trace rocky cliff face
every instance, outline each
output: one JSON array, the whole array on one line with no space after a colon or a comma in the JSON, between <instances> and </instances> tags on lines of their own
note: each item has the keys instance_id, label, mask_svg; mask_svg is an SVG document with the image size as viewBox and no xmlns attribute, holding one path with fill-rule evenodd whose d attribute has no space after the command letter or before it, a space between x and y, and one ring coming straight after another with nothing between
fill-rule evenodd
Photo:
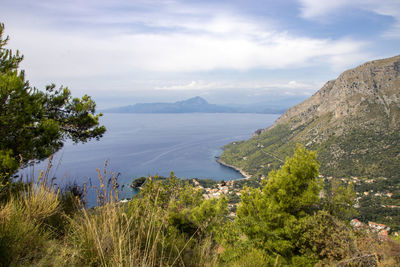
<instances>
[{"instance_id":1,"label":"rocky cliff face","mask_svg":"<svg viewBox=\"0 0 400 267\"><path fill-rule=\"evenodd\" d=\"M372 61L350 70L343 72L337 79L328 82L314 95L302 103L291 108L278 119L275 125L286 122L290 122L293 128L305 123L309 120L314 118L323 116L329 113L333 115L334 120L339 122L349 118L349 116L354 116L358 118L364 118L368 120L374 120L373 115L379 115L372 112L377 111L387 118L391 127L397 127L396 122L399 122L400 92L400 56L396 56L388 59ZM376 122L384 122L380 120Z\"/></svg>"},{"instance_id":2,"label":"rocky cliff face","mask_svg":"<svg viewBox=\"0 0 400 267\"><path fill-rule=\"evenodd\" d=\"M400 167L400 56L369 62L343 73L335 80L329 81L316 93L304 102L289 109L270 128L266 129L248 141L235 146L229 145L222 156L223 160L231 164L235 161L237 165L251 173L264 174L277 165L271 156L283 158L290 154L292 146L296 143L302 143L308 148L317 150L321 164L321 170L327 174L336 176L345 175L375 175L382 174L390 177L396 173L395 166ZM247 158L247 162L240 161L243 157ZM258 163L249 164L250 159ZM274 136L279 136L279 140L275 140Z\"/></svg>"}]
</instances>

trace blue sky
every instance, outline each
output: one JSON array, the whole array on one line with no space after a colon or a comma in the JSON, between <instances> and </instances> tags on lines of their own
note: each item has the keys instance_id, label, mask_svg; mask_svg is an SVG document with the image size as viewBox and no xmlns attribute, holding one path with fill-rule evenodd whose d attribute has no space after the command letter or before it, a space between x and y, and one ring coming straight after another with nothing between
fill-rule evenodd
<instances>
[{"instance_id":1,"label":"blue sky","mask_svg":"<svg viewBox=\"0 0 400 267\"><path fill-rule=\"evenodd\" d=\"M199 95L214 103L251 103L262 102L268 98L292 97L297 99L306 98L316 91L327 81L335 78L346 69L354 67L366 61L393 56L400 54L400 0L285 0L281 1L257 0L185 1L163 0L117 0L113 1L95 0L1 0L0 20L5 23L7 33L11 39L9 47L20 50L26 57L22 65L32 85L41 88L50 83L68 86L76 96L85 93L93 96L101 108L143 102L183 100L188 97Z\"/></svg>"}]
</instances>

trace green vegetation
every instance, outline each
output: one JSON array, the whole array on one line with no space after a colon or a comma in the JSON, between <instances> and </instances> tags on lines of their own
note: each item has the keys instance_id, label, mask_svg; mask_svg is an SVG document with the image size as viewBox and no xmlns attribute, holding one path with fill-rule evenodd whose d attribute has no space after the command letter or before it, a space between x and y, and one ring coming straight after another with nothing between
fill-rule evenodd
<instances>
[{"instance_id":1,"label":"green vegetation","mask_svg":"<svg viewBox=\"0 0 400 267\"><path fill-rule=\"evenodd\" d=\"M34 183L26 185L24 190L14 194L0 206L0 242L1 264L7 266L63 266L67 265L82 266L252 266L308 266L316 264L335 264L344 260L357 264L359 258L365 255L380 255L372 259L383 264L399 264L400 245L390 240L380 239L370 233L352 230L348 223L348 216L341 215L352 213L352 190L336 184L323 191L322 182L318 177L318 165L315 153L298 146L292 158L288 158L282 168L271 173L268 180L264 182L262 189L246 187L242 192L236 218L228 217L228 200L224 196L207 200L202 197L202 191L185 181L177 179L174 175L160 180L155 177L147 179L139 194L126 204L117 201L118 192L115 184L101 183L98 193L99 206L88 210L82 204L81 194L71 191L60 191L49 184L48 178L42 176ZM99 171L99 181L104 180ZM320 191L325 196L320 198Z\"/></svg>"},{"instance_id":2,"label":"green vegetation","mask_svg":"<svg viewBox=\"0 0 400 267\"><path fill-rule=\"evenodd\" d=\"M320 259L339 260L352 254L351 248L342 248L349 254L341 254L337 252L336 258L332 256L344 244L340 244L342 236L350 235L350 231L346 228L346 224L332 214L339 212L336 208L327 209L323 202L330 202L330 197L321 202L319 194L322 189L322 181L317 178L319 166L316 160L316 154L308 151L299 146L292 158L288 158L280 170L271 172L262 189L254 189L246 188L242 193L242 199L237 212L237 218L232 227L236 233L232 232L225 240L229 252L222 258L228 261L239 260L248 250L251 256L254 252L263 263L268 266L276 264L299 266L315 265ZM335 232L341 236L332 241L328 237ZM347 196L342 194L342 199L337 201L347 204ZM321 236L315 236L313 232L319 228L326 228L322 231L318 231ZM333 242L328 252L325 242ZM343 209L351 209L351 205L342 205ZM332 223L327 227L326 222ZM316 247L317 242L322 243Z\"/></svg>"},{"instance_id":3,"label":"green vegetation","mask_svg":"<svg viewBox=\"0 0 400 267\"><path fill-rule=\"evenodd\" d=\"M379 177L374 179L361 179L361 181L355 184L355 189L357 192L358 200L360 207L358 208L359 212L358 218L363 221L367 222L370 221L379 222L387 225L396 231L400 231L400 179L391 179L383 177Z\"/></svg>"},{"instance_id":4,"label":"green vegetation","mask_svg":"<svg viewBox=\"0 0 400 267\"><path fill-rule=\"evenodd\" d=\"M319 166L315 159L315 154L309 153L299 146L293 158L287 160L285 165L280 170L271 172L268 181L262 190L248 190L242 193L242 202L239 207L237 214L238 218L237 222L239 226L256 248L265 251L273 257L268 260L272 263L278 254L290 262L296 255L297 248L295 242L299 237L298 227L307 215L311 214L314 205L318 203L319 199L318 193L321 187L317 180Z\"/></svg>"},{"instance_id":5,"label":"green vegetation","mask_svg":"<svg viewBox=\"0 0 400 267\"><path fill-rule=\"evenodd\" d=\"M340 137L331 136L326 142L312 146L318 153L318 159L321 164L321 171L326 178L330 176L334 179L344 178L350 181L352 176L365 177L361 180L374 179L375 183L369 183L362 182L355 184L354 189L360 198L357 218L365 222L372 221L386 224L394 230L400 230L400 218L398 214L400 208L386 207L384 206L400 206L400 177L397 170L400 169L399 148L397 144L400 139L399 133L376 133L366 130L364 131L352 131ZM274 128L245 142L227 145L221 159L229 164L239 167L254 175L251 180L258 180L262 176L267 176L270 171L279 168L282 159L289 155L293 140L298 140L298 136L291 138L297 134L291 133L286 125L279 125ZM350 151L346 153L341 153L336 160L332 160L334 151ZM376 193L393 193L392 197L382 196L375 196ZM372 191L367 197L363 192ZM355 151L366 151L362 153L355 153Z\"/></svg>"},{"instance_id":6,"label":"green vegetation","mask_svg":"<svg viewBox=\"0 0 400 267\"><path fill-rule=\"evenodd\" d=\"M48 185L47 179L40 179L35 183L29 184L23 192L13 196L0 207L0 241L1 265L8 266L32 265L43 266L149 266L202 266L213 262L213 251L216 245L213 237L220 227L227 211L225 198L204 200L199 192L189 185L181 185L173 175L164 182L150 180L135 199L126 204L118 203L115 197L118 193L112 188L108 188L107 184L101 184L101 194L106 196L101 205L93 209L85 209L78 198L70 198L70 192L61 192ZM72 204L73 210L66 208L66 203Z\"/></svg>"},{"instance_id":7,"label":"green vegetation","mask_svg":"<svg viewBox=\"0 0 400 267\"><path fill-rule=\"evenodd\" d=\"M354 214L355 195L352 186L333 181L325 184L319 176L319 165L316 152L309 151L301 145L297 145L293 155L284 162L281 156L291 154L293 140L288 125L283 125L271 130L274 134L266 133L246 143L232 144L226 147L232 154L225 154L223 160L236 163L243 169L256 172L260 176L230 184L235 190L244 186L240 194L217 195L208 199L203 198L204 185L222 189L219 184L209 181L194 182L177 179L173 173L168 177L141 177L133 184L141 187L140 193L127 203L118 202L118 184L115 176L108 181L98 170L100 184L97 188L98 207L89 209L85 207L85 188L71 186L65 190L57 189L48 176L48 170L28 184L16 184L11 178L17 169L32 160L40 160L59 149L66 137L78 142L100 137L105 131L104 127L99 127L94 103L87 95L81 99L71 99L68 89L55 90L53 86L48 87L46 93L30 88L18 68L21 57L3 48L7 41L0 38L0 87L3 104L0 111L0 173L2 193L7 192L7 197L0 198L0 266L314 266L329 266L338 264L364 267L367 261L375 266L394 266L400 264L400 246L398 238L382 237L367 231L350 227L349 220ZM378 187L384 189L396 185L381 178L376 181ZM229 201L238 203L237 216L229 214ZM356 189L369 190L366 184L356 184ZM392 200L394 204L400 194L396 192ZM264 161L260 154L269 155L268 161ZM265 170L278 169L269 172L267 180ZM227 190L228 182L221 184Z\"/></svg>"},{"instance_id":8,"label":"green vegetation","mask_svg":"<svg viewBox=\"0 0 400 267\"><path fill-rule=\"evenodd\" d=\"M399 209L383 207L383 205L400 206L400 201L396 194L400 189L399 175L400 163L400 148L398 140L400 140L400 131L382 130L372 127L364 129L360 128L350 129L341 135L327 134L317 134L313 137L310 133L314 131L316 125L328 125L329 117L315 119L310 122L291 129L288 123L282 123L245 142L236 142L225 146L225 150L220 158L226 163L240 168L253 175L254 180L263 176L266 177L270 171L278 169L282 164L282 159L291 155L292 147L298 142L317 152L321 167L320 171L326 177L332 177L336 179L344 178L349 180L353 177L366 177L366 179L381 179L378 177L385 177L386 181L367 185L370 189L366 190L356 184L355 189L361 198L359 202L358 217L365 222L371 221L384 223L395 229L400 229L400 218L397 214ZM374 194L379 192L394 193L394 197L375 197ZM374 190L373 194L366 196L362 195L365 191ZM310 142L316 138L321 138L325 138L323 142ZM327 130L322 128L321 132Z\"/></svg>"},{"instance_id":9,"label":"green vegetation","mask_svg":"<svg viewBox=\"0 0 400 267\"><path fill-rule=\"evenodd\" d=\"M218 183L218 181L210 179L196 179L201 186L211 188L215 187Z\"/></svg>"},{"instance_id":10,"label":"green vegetation","mask_svg":"<svg viewBox=\"0 0 400 267\"><path fill-rule=\"evenodd\" d=\"M314 145L320 155L319 160L324 164L322 170L325 175L337 177L356 176L367 176L373 178L382 176L394 179L399 179L399 174L398 170L400 167L400 149L398 141L400 138L400 132L396 131L380 131L372 130L354 129L343 135L338 137L331 137L324 143L320 145ZM334 156L334 150L340 151L340 156Z\"/></svg>"},{"instance_id":11,"label":"green vegetation","mask_svg":"<svg viewBox=\"0 0 400 267\"><path fill-rule=\"evenodd\" d=\"M24 71L19 70L19 64L23 58L18 51L14 55L11 50L5 48L9 37L3 38L4 25L0 23L0 146L0 192L5 190L9 185L11 177L19 167L23 167L31 161L43 160L61 148L65 139L70 139L75 142L85 142L93 138L100 138L105 131L105 126L99 126L99 115L95 115L95 104L87 94L81 98L72 98L69 89L61 87L57 90L54 84L46 87L44 92L30 86L25 79Z\"/></svg>"},{"instance_id":12,"label":"green vegetation","mask_svg":"<svg viewBox=\"0 0 400 267\"><path fill-rule=\"evenodd\" d=\"M139 178L138 178L132 181L132 182L130 186L133 188L140 188L148 179L148 177L141 177Z\"/></svg>"},{"instance_id":13,"label":"green vegetation","mask_svg":"<svg viewBox=\"0 0 400 267\"><path fill-rule=\"evenodd\" d=\"M223 162L240 168L256 177L267 176L270 170L278 169L281 166L284 159L291 154L296 143L296 141L289 140L290 132L288 125L283 124L252 138L245 142L235 142L228 145L224 146L224 151L220 158Z\"/></svg>"},{"instance_id":14,"label":"green vegetation","mask_svg":"<svg viewBox=\"0 0 400 267\"><path fill-rule=\"evenodd\" d=\"M321 163L321 171L323 175L336 177L361 176L377 177L381 176L395 179L398 175L398 170L400 167L400 148L398 144L400 137L400 132L382 132L370 130L354 129L340 136L330 135L324 142L309 144L309 148L318 152L318 159ZM225 162L231 165L239 167L251 174L259 177L263 175L266 176L272 170L279 168L284 158L291 155L292 147L297 143L308 144L309 140L304 135L303 129L305 126L290 130L289 125L285 124L280 124L258 136L252 138L245 142L237 142L226 145L223 153L220 158ZM307 128L313 128L308 125Z\"/></svg>"},{"instance_id":15,"label":"green vegetation","mask_svg":"<svg viewBox=\"0 0 400 267\"><path fill-rule=\"evenodd\" d=\"M258 262L256 266L299 266L332 265L340 262L344 259L365 253L364 248L360 250L359 243L364 241L367 236L362 232L354 232L348 225L349 218L353 216L354 193L351 186L345 187L337 183L323 185L321 180L317 178L319 165L316 160L316 154L298 146L292 158L288 158L281 169L271 172L267 181L263 183L263 189L245 188L242 192L242 198L237 211L237 217L233 222L229 222L220 240L225 250L220 257L220 261L231 266L253 266L252 262ZM378 247L382 246L376 239L372 242ZM356 259L350 263L356 265L361 263ZM387 261L392 260L391 256L384 256ZM319 198L322 191L323 198Z\"/></svg>"}]
</instances>

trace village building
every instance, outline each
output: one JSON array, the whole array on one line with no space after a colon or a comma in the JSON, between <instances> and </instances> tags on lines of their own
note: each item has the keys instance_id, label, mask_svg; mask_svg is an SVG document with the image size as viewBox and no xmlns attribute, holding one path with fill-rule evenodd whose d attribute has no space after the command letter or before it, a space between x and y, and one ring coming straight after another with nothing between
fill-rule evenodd
<instances>
[{"instance_id":1,"label":"village building","mask_svg":"<svg viewBox=\"0 0 400 267\"><path fill-rule=\"evenodd\" d=\"M382 230L390 231L390 227L386 226L386 225L373 222L369 221L368 224L369 227L372 231L379 232Z\"/></svg>"}]
</instances>

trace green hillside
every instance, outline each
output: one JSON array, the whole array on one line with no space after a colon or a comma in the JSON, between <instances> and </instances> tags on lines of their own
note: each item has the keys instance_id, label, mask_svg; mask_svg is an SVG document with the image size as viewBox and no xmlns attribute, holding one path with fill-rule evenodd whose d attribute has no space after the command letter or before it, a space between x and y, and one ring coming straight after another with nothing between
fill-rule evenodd
<instances>
[{"instance_id":1,"label":"green hillside","mask_svg":"<svg viewBox=\"0 0 400 267\"><path fill-rule=\"evenodd\" d=\"M369 62L341 74L336 80L328 82L314 95L302 103L290 109L278 119L274 125L245 142L235 142L225 146L225 150L221 157L222 162L236 166L257 177L266 176L270 170L278 168L284 159L291 154L296 143L301 143L310 149L317 151L319 160L321 164L321 173L326 176L341 177L345 176L390 177L397 177L400 166L400 75L400 56Z\"/></svg>"}]
</instances>

